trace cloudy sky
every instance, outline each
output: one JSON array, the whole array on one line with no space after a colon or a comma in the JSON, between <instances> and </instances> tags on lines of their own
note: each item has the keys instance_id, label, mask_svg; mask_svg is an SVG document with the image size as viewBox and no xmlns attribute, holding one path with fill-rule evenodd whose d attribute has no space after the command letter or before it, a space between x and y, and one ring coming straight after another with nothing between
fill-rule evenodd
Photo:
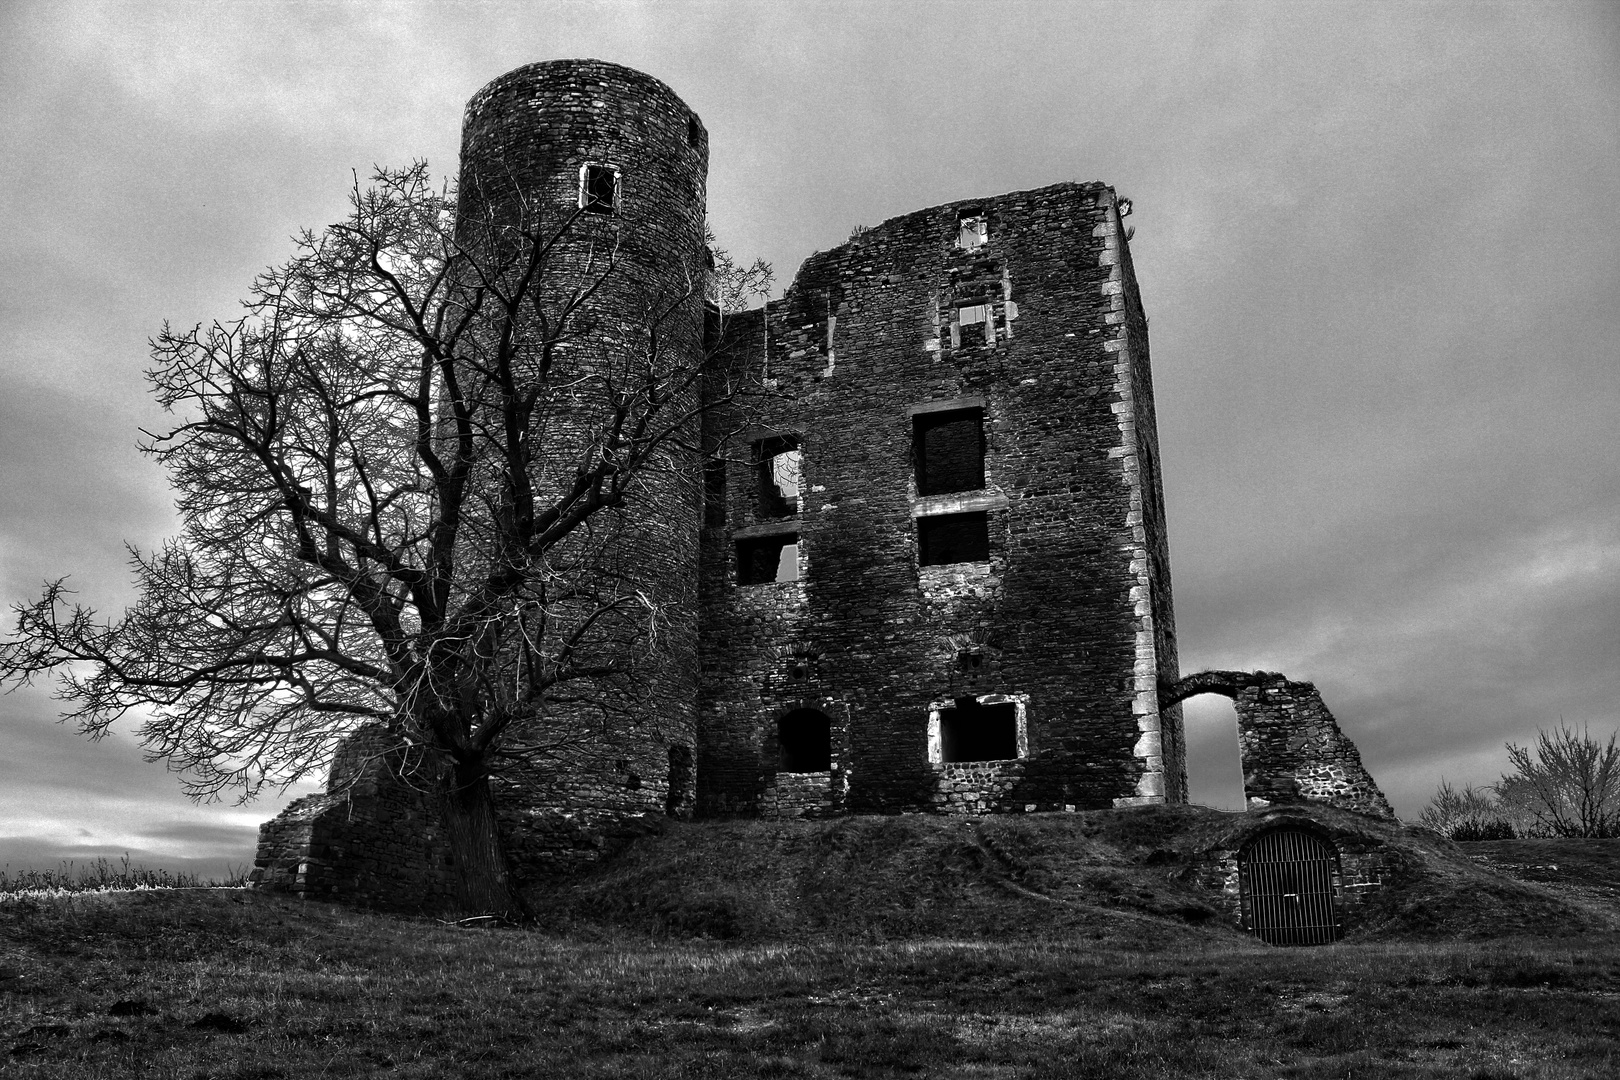
<instances>
[{"instance_id":1,"label":"cloudy sky","mask_svg":"<svg viewBox=\"0 0 1620 1080\"><path fill-rule=\"evenodd\" d=\"M1503 744L1562 721L1608 735L1620 716L1620 114L1620 6L1611 4L825 3L252 3L93 5L18 0L0 7L0 366L0 599L26 599L44 578L70 574L83 599L111 611L130 601L123 543L151 547L174 528L164 476L134 449L139 427L162 423L142 384L147 339L163 324L231 317L256 270L287 257L291 232L340 219L352 170L422 158L453 174L462 105L487 80L533 59L598 56L664 79L702 116L711 133L710 214L721 241L737 255L769 259L784 282L808 253L840 243L852 228L947 200L1101 178L1135 201L1136 267L1149 313L1183 668L1269 668L1316 682L1402 816L1416 816L1438 780L1488 782L1504 767ZM126 734L92 744L58 723L47 692L27 689L0 699L0 864L20 865L127 851L149 865L216 867L251 862L255 826L286 800L195 807ZM1204 697L1189 708L1195 797L1233 803L1238 781L1230 705Z\"/></svg>"}]
</instances>

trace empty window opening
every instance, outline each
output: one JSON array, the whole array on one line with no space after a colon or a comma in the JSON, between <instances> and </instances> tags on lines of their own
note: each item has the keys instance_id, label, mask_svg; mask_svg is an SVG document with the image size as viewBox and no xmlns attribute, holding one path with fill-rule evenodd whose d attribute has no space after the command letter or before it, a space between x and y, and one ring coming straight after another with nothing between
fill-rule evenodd
<instances>
[{"instance_id":1,"label":"empty window opening","mask_svg":"<svg viewBox=\"0 0 1620 1080\"><path fill-rule=\"evenodd\" d=\"M696 147L700 145L702 138L702 128L699 122L695 116L690 116L688 122L687 135L689 146Z\"/></svg>"},{"instance_id":2,"label":"empty window opening","mask_svg":"<svg viewBox=\"0 0 1620 1080\"><path fill-rule=\"evenodd\" d=\"M957 660L958 670L963 673L968 682L976 682L981 675L985 673L986 666L984 654L976 650L963 650L958 653Z\"/></svg>"},{"instance_id":3,"label":"empty window opening","mask_svg":"<svg viewBox=\"0 0 1620 1080\"><path fill-rule=\"evenodd\" d=\"M829 717L817 710L805 708L795 710L782 717L778 722L779 770L783 772L798 773L828 771L831 767L831 729Z\"/></svg>"},{"instance_id":4,"label":"empty window opening","mask_svg":"<svg viewBox=\"0 0 1620 1080\"><path fill-rule=\"evenodd\" d=\"M965 326L984 324L989 317L989 305L982 303L961 306L958 310L958 325Z\"/></svg>"},{"instance_id":5,"label":"empty window opening","mask_svg":"<svg viewBox=\"0 0 1620 1080\"><path fill-rule=\"evenodd\" d=\"M800 491L802 478L802 456L797 437L785 436L763 440L755 444L758 475L758 495L756 514L762 518L774 518L791 516L799 512Z\"/></svg>"},{"instance_id":6,"label":"empty window opening","mask_svg":"<svg viewBox=\"0 0 1620 1080\"><path fill-rule=\"evenodd\" d=\"M956 763L1016 759L1018 755L1017 722L1017 705L1011 702L983 704L972 698L957 699L954 706L939 710L941 754L943 763Z\"/></svg>"},{"instance_id":7,"label":"empty window opening","mask_svg":"<svg viewBox=\"0 0 1620 1080\"><path fill-rule=\"evenodd\" d=\"M989 558L988 512L969 512L965 513L934 515L916 519L920 565L939 565L969 562L987 562Z\"/></svg>"},{"instance_id":8,"label":"empty window opening","mask_svg":"<svg viewBox=\"0 0 1620 1080\"><path fill-rule=\"evenodd\" d=\"M617 170L607 165L588 163L582 167L579 204L586 212L612 215L617 212L619 201L619 174Z\"/></svg>"},{"instance_id":9,"label":"empty window opening","mask_svg":"<svg viewBox=\"0 0 1620 1080\"><path fill-rule=\"evenodd\" d=\"M980 213L965 213L960 216L957 243L959 247L965 250L973 250L983 246L988 242L988 217Z\"/></svg>"},{"instance_id":10,"label":"empty window opening","mask_svg":"<svg viewBox=\"0 0 1620 1080\"><path fill-rule=\"evenodd\" d=\"M1230 811L1243 811L1246 807L1236 711L1232 700L1217 694L1201 694L1182 702L1182 713L1189 801L1216 809Z\"/></svg>"},{"instance_id":11,"label":"empty window opening","mask_svg":"<svg viewBox=\"0 0 1620 1080\"><path fill-rule=\"evenodd\" d=\"M923 496L981 489L985 486L985 449L982 408L919 413L914 418L914 454L918 495Z\"/></svg>"},{"instance_id":12,"label":"empty window opening","mask_svg":"<svg viewBox=\"0 0 1620 1080\"><path fill-rule=\"evenodd\" d=\"M703 473L704 490L705 526L712 528L723 527L727 518L726 497L726 462L722 460L709 460L704 463Z\"/></svg>"},{"instance_id":13,"label":"empty window opening","mask_svg":"<svg viewBox=\"0 0 1620 1080\"><path fill-rule=\"evenodd\" d=\"M754 585L798 580L798 538L796 534L788 533L762 537L744 539L737 542L737 581L739 585Z\"/></svg>"}]
</instances>

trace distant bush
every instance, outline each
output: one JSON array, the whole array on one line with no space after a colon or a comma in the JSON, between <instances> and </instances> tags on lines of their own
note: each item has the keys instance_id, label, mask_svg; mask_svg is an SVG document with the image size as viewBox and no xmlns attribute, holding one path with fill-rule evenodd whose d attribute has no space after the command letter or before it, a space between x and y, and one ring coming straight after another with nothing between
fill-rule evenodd
<instances>
[{"instance_id":1,"label":"distant bush","mask_svg":"<svg viewBox=\"0 0 1620 1080\"><path fill-rule=\"evenodd\" d=\"M1502 818L1492 819L1472 819L1461 822L1451 830L1450 839L1457 841L1481 841L1514 839L1517 834L1512 822Z\"/></svg>"},{"instance_id":2,"label":"distant bush","mask_svg":"<svg viewBox=\"0 0 1620 1080\"><path fill-rule=\"evenodd\" d=\"M25 870L12 873L8 867L0 868L0 896L28 893L76 893L144 889L240 887L246 883L245 869L233 872L226 881L203 880L194 874L133 866L126 853L117 865L104 858L76 866L71 860L64 861L57 870Z\"/></svg>"},{"instance_id":3,"label":"distant bush","mask_svg":"<svg viewBox=\"0 0 1620 1080\"><path fill-rule=\"evenodd\" d=\"M1459 791L1442 778L1439 789L1419 817L1419 823L1453 840L1462 841L1512 839L1517 835L1516 829L1496 800L1492 789L1477 789L1469 784Z\"/></svg>"}]
</instances>

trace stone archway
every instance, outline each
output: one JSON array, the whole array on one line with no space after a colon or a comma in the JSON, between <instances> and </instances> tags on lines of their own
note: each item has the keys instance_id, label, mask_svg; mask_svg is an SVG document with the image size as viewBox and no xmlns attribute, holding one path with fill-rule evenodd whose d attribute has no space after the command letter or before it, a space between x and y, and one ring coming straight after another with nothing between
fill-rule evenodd
<instances>
[{"instance_id":1,"label":"stone archway","mask_svg":"<svg viewBox=\"0 0 1620 1080\"><path fill-rule=\"evenodd\" d=\"M1250 810L1270 805L1303 802L1320 802L1381 818L1394 818L1387 800L1363 765L1355 745L1344 735L1312 683L1290 681L1280 674L1267 672L1205 671L1160 686L1159 701L1162 711L1198 694L1213 693L1232 698L1237 714L1245 799Z\"/></svg>"}]
</instances>

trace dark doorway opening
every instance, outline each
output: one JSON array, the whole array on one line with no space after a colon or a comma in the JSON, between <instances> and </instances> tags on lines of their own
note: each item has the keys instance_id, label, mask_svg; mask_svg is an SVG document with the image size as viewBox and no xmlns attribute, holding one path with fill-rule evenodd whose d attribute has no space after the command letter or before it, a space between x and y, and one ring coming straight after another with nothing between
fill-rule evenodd
<instances>
[{"instance_id":1,"label":"dark doorway opening","mask_svg":"<svg viewBox=\"0 0 1620 1080\"><path fill-rule=\"evenodd\" d=\"M689 809L693 784L693 771L694 757L692 748L682 744L673 744L669 746L668 785L666 800L666 815L670 817L683 817Z\"/></svg>"},{"instance_id":2,"label":"dark doorway opening","mask_svg":"<svg viewBox=\"0 0 1620 1080\"><path fill-rule=\"evenodd\" d=\"M954 706L940 710L940 729L942 762L952 763L1014 759L1018 757L1017 736L1017 706L1013 703L982 704L971 698L958 699Z\"/></svg>"},{"instance_id":3,"label":"dark doorway opening","mask_svg":"<svg viewBox=\"0 0 1620 1080\"><path fill-rule=\"evenodd\" d=\"M829 771L831 767L831 734L829 717L817 710L804 708L789 712L778 721L779 771L797 773Z\"/></svg>"}]
</instances>

